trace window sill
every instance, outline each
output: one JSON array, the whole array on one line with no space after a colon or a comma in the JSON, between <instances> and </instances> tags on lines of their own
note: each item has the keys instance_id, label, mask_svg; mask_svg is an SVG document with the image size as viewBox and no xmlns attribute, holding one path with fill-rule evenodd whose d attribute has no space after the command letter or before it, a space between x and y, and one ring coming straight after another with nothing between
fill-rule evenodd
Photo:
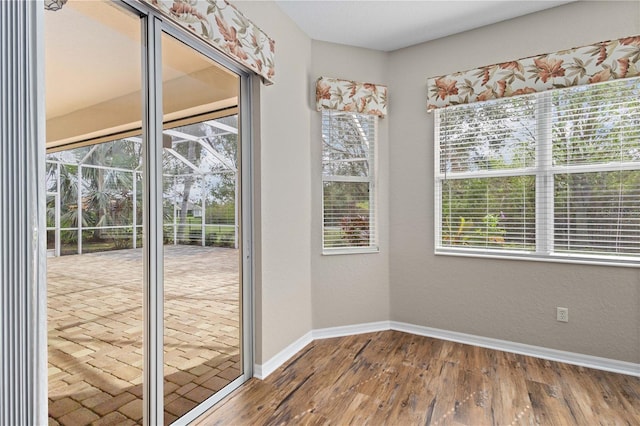
<instances>
[{"instance_id":1,"label":"window sill","mask_svg":"<svg viewBox=\"0 0 640 426\"><path fill-rule=\"evenodd\" d=\"M583 254L560 254L540 255L529 252L522 252L516 253L510 252L506 253L502 251L496 250L469 249L463 250L452 250L441 248L436 248L434 252L435 256L445 256L464 257L485 258L503 260L513 260L576 264L606 266L625 267L640 268L640 260L630 257L615 257L605 258L597 256L591 256Z\"/></svg>"},{"instance_id":2,"label":"window sill","mask_svg":"<svg viewBox=\"0 0 640 426\"><path fill-rule=\"evenodd\" d=\"M375 253L379 253L379 247L375 246L376 247L367 247L357 248L353 247L347 248L323 249L322 255L326 255L330 256L335 255L363 254Z\"/></svg>"}]
</instances>

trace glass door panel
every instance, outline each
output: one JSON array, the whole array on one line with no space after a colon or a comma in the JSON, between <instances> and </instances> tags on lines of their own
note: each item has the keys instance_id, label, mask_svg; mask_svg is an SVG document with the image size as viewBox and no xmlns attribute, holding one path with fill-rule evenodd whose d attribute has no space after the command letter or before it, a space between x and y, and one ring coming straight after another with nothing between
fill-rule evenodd
<instances>
[{"instance_id":1,"label":"glass door panel","mask_svg":"<svg viewBox=\"0 0 640 426\"><path fill-rule=\"evenodd\" d=\"M170 423L182 416L243 374L241 304L241 273L239 203L238 103L240 80L238 76L167 34L162 34L163 126L164 297L164 398L165 423Z\"/></svg>"},{"instance_id":2,"label":"glass door panel","mask_svg":"<svg viewBox=\"0 0 640 426\"><path fill-rule=\"evenodd\" d=\"M143 262L139 239L142 224L140 191L142 186L141 164L142 76L141 18L109 1L86 2L70 0L58 12L45 12L47 164L47 225L50 254L47 262L48 372L49 424L86 424L98 421L102 424L133 424L142 422L143 338L143 317L142 298Z\"/></svg>"}]
</instances>

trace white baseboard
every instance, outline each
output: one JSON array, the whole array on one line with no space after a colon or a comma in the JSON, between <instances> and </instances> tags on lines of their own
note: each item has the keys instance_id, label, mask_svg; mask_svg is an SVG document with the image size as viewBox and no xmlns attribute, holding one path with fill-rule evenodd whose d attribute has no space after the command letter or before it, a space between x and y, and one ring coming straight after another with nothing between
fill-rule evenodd
<instances>
[{"instance_id":1,"label":"white baseboard","mask_svg":"<svg viewBox=\"0 0 640 426\"><path fill-rule=\"evenodd\" d=\"M395 321L382 321L376 322L312 330L288 346L263 364L254 364L254 377L263 380L307 345L315 340L389 330L393 330L450 341L539 358L606 371L640 377L640 364L581 354L503 340L456 332Z\"/></svg>"},{"instance_id":2,"label":"white baseboard","mask_svg":"<svg viewBox=\"0 0 640 426\"><path fill-rule=\"evenodd\" d=\"M313 341L312 332L308 332L263 364L254 364L254 369L253 376L261 380L263 380L307 345Z\"/></svg>"},{"instance_id":3,"label":"white baseboard","mask_svg":"<svg viewBox=\"0 0 640 426\"><path fill-rule=\"evenodd\" d=\"M380 322L375 322L352 325L318 329L312 330L312 335L314 340L362 334L372 332L390 330L390 321L378 321Z\"/></svg>"},{"instance_id":4,"label":"white baseboard","mask_svg":"<svg viewBox=\"0 0 640 426\"><path fill-rule=\"evenodd\" d=\"M297 353L314 340L361 334L371 332L390 330L390 321L377 322L335 327L313 330L307 333L281 351L273 357L263 364L254 364L253 377L263 380Z\"/></svg>"},{"instance_id":5,"label":"white baseboard","mask_svg":"<svg viewBox=\"0 0 640 426\"><path fill-rule=\"evenodd\" d=\"M640 364L593 356L508 341L479 336L399 322L390 321L390 329L398 331L445 340L513 353L570 364L617 373L640 377Z\"/></svg>"}]
</instances>

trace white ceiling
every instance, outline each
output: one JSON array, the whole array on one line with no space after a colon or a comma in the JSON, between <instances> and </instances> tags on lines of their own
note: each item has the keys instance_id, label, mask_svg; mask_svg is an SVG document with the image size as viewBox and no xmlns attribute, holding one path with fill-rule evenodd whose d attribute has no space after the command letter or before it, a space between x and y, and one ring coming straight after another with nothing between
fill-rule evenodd
<instances>
[{"instance_id":1,"label":"white ceiling","mask_svg":"<svg viewBox=\"0 0 640 426\"><path fill-rule=\"evenodd\" d=\"M385 51L390 51L480 27L575 1L520 0L516 1L503 0L491 1L478 0L464 1L452 0L446 1L424 0L409 1L339 0L275 0L279 7L312 39Z\"/></svg>"}]
</instances>

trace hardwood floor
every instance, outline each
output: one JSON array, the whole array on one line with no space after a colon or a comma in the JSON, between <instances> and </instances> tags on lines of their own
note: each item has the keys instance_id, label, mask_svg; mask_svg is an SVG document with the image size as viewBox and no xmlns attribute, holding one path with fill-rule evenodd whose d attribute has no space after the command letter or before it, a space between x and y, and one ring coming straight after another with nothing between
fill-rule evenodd
<instances>
[{"instance_id":1,"label":"hardwood floor","mask_svg":"<svg viewBox=\"0 0 640 426\"><path fill-rule=\"evenodd\" d=\"M196 425L445 425L640 425L640 378L606 372L393 331L313 341L286 364L263 381L252 379L196 421Z\"/></svg>"}]
</instances>

